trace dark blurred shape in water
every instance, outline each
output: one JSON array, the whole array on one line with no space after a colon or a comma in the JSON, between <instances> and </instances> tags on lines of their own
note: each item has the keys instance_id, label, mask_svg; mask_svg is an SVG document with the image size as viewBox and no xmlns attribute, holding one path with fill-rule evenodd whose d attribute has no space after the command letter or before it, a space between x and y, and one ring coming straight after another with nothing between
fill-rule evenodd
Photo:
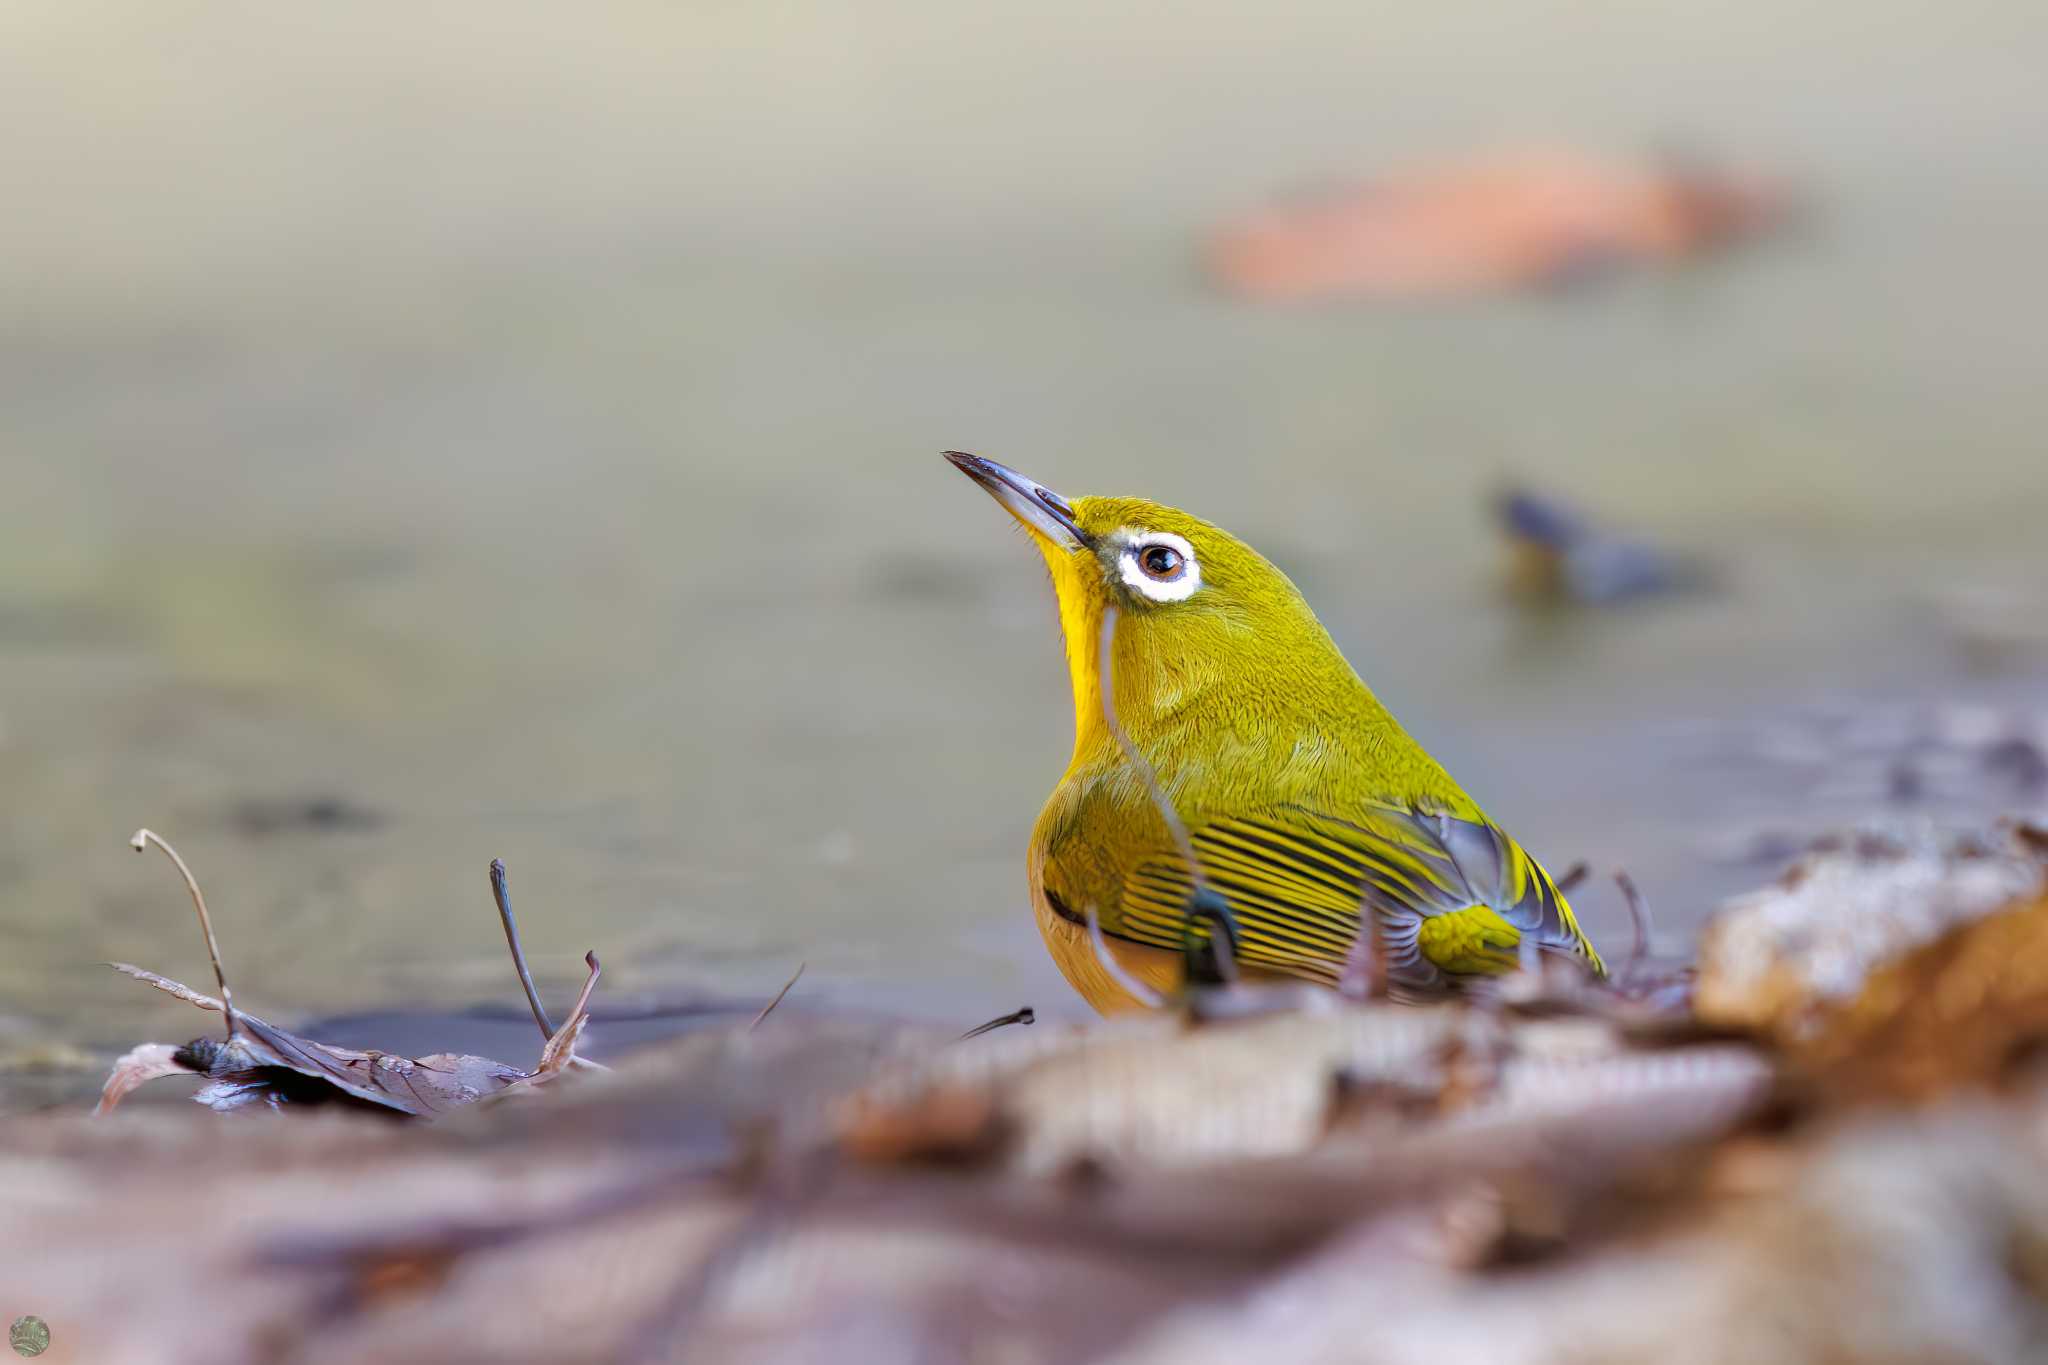
<instances>
[{"instance_id":1,"label":"dark blurred shape in water","mask_svg":"<svg viewBox=\"0 0 2048 1365\"><path fill-rule=\"evenodd\" d=\"M1509 585L1518 595L1534 599L1601 604L1703 586L1708 578L1703 564L1600 528L1571 503L1521 487L1508 486L1495 497L1495 515L1513 550Z\"/></svg>"},{"instance_id":2,"label":"dark blurred shape in water","mask_svg":"<svg viewBox=\"0 0 2048 1365\"><path fill-rule=\"evenodd\" d=\"M1566 148L1534 147L1391 172L1344 192L1268 209L1220 230L1209 248L1210 273L1228 291L1260 301L1302 301L1329 298L1421 298L1576 285L1632 265L1673 265L1712 255L1804 216L1804 203L1786 183L1708 163L1695 155L1664 155L1633 161L1610 161Z\"/></svg>"},{"instance_id":3,"label":"dark blurred shape in water","mask_svg":"<svg viewBox=\"0 0 2048 1365\"><path fill-rule=\"evenodd\" d=\"M1966 666L1978 673L2018 672L2048 657L2048 594L2011 582L1981 582L1949 585L1928 592L1926 605L1937 629Z\"/></svg>"},{"instance_id":4,"label":"dark blurred shape in water","mask_svg":"<svg viewBox=\"0 0 2048 1365\"><path fill-rule=\"evenodd\" d=\"M286 834L321 834L369 831L383 826L388 819L384 812L334 793L310 793L279 797L251 797L235 803L229 819L238 832L253 839Z\"/></svg>"}]
</instances>

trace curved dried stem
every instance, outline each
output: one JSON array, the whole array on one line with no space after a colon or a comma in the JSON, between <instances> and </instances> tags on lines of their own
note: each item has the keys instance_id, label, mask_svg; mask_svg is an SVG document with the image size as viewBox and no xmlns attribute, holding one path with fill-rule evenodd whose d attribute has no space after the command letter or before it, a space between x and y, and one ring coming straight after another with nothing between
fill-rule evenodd
<instances>
[{"instance_id":1,"label":"curved dried stem","mask_svg":"<svg viewBox=\"0 0 2048 1365\"><path fill-rule=\"evenodd\" d=\"M1096 960L1111 980L1148 1008L1164 1008L1166 1000L1130 973L1115 959L1106 942L1094 905L1091 901L1085 908L1085 918Z\"/></svg>"},{"instance_id":2,"label":"curved dried stem","mask_svg":"<svg viewBox=\"0 0 2048 1365\"><path fill-rule=\"evenodd\" d=\"M177 851L153 831L143 827L131 839L131 847L139 853L152 844L162 849L174 864L184 881L196 910L219 991L228 1036L232 1038L238 1031L238 1018L225 977L216 939L204 899L195 877Z\"/></svg>"},{"instance_id":3,"label":"curved dried stem","mask_svg":"<svg viewBox=\"0 0 2048 1365\"><path fill-rule=\"evenodd\" d=\"M572 1016L587 1013L589 1002L602 971L601 964L594 950L590 950L585 953L585 958L588 974L572 1011Z\"/></svg>"},{"instance_id":4,"label":"curved dried stem","mask_svg":"<svg viewBox=\"0 0 2048 1365\"><path fill-rule=\"evenodd\" d=\"M588 1008L591 997L603 969L594 950L586 953L585 957L588 973L580 994L565 1023L544 1045L534 1078L537 1083L572 1065L601 1070L607 1069L576 1055L575 1049L588 1023Z\"/></svg>"},{"instance_id":5,"label":"curved dried stem","mask_svg":"<svg viewBox=\"0 0 2048 1365\"><path fill-rule=\"evenodd\" d=\"M492 859L489 870L490 882L514 966L536 1022L544 1039L551 1039L556 1031L539 997L525 957L509 900L506 866L501 859Z\"/></svg>"}]
</instances>

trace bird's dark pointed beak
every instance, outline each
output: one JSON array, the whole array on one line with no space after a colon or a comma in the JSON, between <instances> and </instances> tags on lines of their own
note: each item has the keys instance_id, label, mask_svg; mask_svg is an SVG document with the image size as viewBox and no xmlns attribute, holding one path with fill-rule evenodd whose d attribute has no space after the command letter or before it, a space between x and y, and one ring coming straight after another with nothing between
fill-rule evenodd
<instances>
[{"instance_id":1,"label":"bird's dark pointed beak","mask_svg":"<svg viewBox=\"0 0 2048 1365\"><path fill-rule=\"evenodd\" d=\"M1093 539L1078 526L1072 506L1052 490L997 462L965 452L946 451L945 458L979 484L1030 531L1048 543L1065 550L1092 547Z\"/></svg>"}]
</instances>

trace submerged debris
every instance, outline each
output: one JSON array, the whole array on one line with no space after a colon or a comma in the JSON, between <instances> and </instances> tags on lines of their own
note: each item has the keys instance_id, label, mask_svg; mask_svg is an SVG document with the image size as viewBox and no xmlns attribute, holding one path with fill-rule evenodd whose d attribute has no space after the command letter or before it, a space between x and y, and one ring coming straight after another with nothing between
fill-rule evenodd
<instances>
[{"instance_id":1,"label":"submerged debris","mask_svg":"<svg viewBox=\"0 0 2048 1365\"><path fill-rule=\"evenodd\" d=\"M385 812L338 793L315 793L287 796L246 798L236 803L229 814L232 825L241 833L254 839L287 834L325 834L370 831L386 824Z\"/></svg>"},{"instance_id":2,"label":"submerged debris","mask_svg":"<svg viewBox=\"0 0 2048 1365\"><path fill-rule=\"evenodd\" d=\"M2048 713L2027 707L1955 702L1932 707L1891 703L1857 703L1789 710L1752 725L1700 727L1692 736L1690 758L1763 770L1762 781L1800 810L1834 812L1821 829L1839 826L1846 811L1891 808L1903 815L1936 815L1948 810L1980 824L1986 812L2037 809L2048 795ZM1743 861L1797 852L1816 826L1729 831L1708 845L1721 861Z\"/></svg>"}]
</instances>

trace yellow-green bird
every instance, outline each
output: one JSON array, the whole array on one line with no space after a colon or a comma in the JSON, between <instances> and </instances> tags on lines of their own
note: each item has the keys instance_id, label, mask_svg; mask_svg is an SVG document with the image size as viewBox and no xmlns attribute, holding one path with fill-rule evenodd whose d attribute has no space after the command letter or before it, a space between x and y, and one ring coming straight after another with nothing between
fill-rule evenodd
<instances>
[{"instance_id":1,"label":"yellow-green bird","mask_svg":"<svg viewBox=\"0 0 2048 1365\"><path fill-rule=\"evenodd\" d=\"M1604 976L1602 961L1552 880L1394 719L1355 672L1289 579L1248 545L1202 519L1152 501L1117 497L1066 498L991 459L950 451L946 458L987 490L1030 534L1050 569L1069 663L1077 725L1072 759L1037 821L1029 851L1030 892L1044 940L1066 978L1096 1009L1112 1013L1141 1003L1097 958L1088 927L1093 916L1119 966L1152 990L1169 994L1181 984L1191 896L1200 883L1227 901L1240 968L1334 985L1351 959L1366 908L1378 918L1377 947L1391 983L1415 993L1514 969L1528 940ZM1180 818L1198 866L1193 873L1142 772L1119 742L1101 700L1106 620L1114 718Z\"/></svg>"}]
</instances>

